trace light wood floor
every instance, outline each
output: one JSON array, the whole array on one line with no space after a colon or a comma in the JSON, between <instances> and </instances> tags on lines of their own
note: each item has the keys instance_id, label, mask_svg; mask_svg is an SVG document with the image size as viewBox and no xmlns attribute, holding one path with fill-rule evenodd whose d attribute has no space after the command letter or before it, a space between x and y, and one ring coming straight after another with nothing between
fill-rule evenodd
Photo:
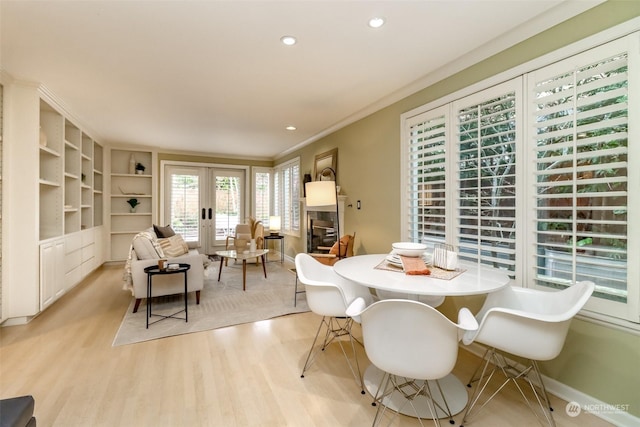
<instances>
[{"instance_id":1,"label":"light wood floor","mask_svg":"<svg viewBox=\"0 0 640 427\"><path fill-rule=\"evenodd\" d=\"M118 347L110 346L132 296L121 290L121 267L103 267L27 325L7 327L0 329L0 398L31 394L35 397L38 426L369 426L376 411L368 395L361 395L337 346L332 346L318 357L303 380L300 372L320 318L311 313L288 316L266 321ZM503 393L470 423L468 427L533 426L538 425L534 417L514 393ZM553 398L557 426L595 427L611 425L584 412L576 418L569 418L564 411L566 402ZM474 355L462 350L454 373L466 381L479 361ZM400 416L391 424L395 426L417 426L416 419ZM363 351L360 356L363 366L369 364ZM455 419L459 425L462 417L460 413Z\"/></svg>"}]
</instances>

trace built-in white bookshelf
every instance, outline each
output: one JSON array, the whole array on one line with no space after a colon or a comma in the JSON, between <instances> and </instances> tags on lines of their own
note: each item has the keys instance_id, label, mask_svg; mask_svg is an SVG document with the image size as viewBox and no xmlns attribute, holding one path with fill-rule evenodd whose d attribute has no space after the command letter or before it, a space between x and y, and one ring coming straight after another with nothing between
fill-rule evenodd
<instances>
[{"instance_id":1,"label":"built-in white bookshelf","mask_svg":"<svg viewBox=\"0 0 640 427\"><path fill-rule=\"evenodd\" d=\"M43 98L39 98L39 130L38 134L39 170L39 244L40 248L39 309L43 310L80 281L103 262L101 242L103 208L102 177L103 164L102 147L77 125Z\"/></svg>"},{"instance_id":2,"label":"built-in white bookshelf","mask_svg":"<svg viewBox=\"0 0 640 427\"><path fill-rule=\"evenodd\" d=\"M39 116L39 188L39 221L40 227L39 236L41 241L55 237L66 235L102 225L102 180L101 176L103 168L102 147L87 134L41 98Z\"/></svg>"},{"instance_id":3,"label":"built-in white bookshelf","mask_svg":"<svg viewBox=\"0 0 640 427\"><path fill-rule=\"evenodd\" d=\"M153 153L149 151L116 149L111 149L110 186L110 260L115 261L125 260L128 256L128 252L133 238L137 233L151 227L153 223ZM139 203L134 210L127 201L135 198ZM144 171L137 170L135 166L140 164L144 167Z\"/></svg>"},{"instance_id":4,"label":"built-in white bookshelf","mask_svg":"<svg viewBox=\"0 0 640 427\"><path fill-rule=\"evenodd\" d=\"M103 148L100 144L94 142L93 153L93 204L94 226L98 227L103 225L103 211L104 207L103 198L103 187L104 189L103 171L104 167Z\"/></svg>"},{"instance_id":5,"label":"built-in white bookshelf","mask_svg":"<svg viewBox=\"0 0 640 427\"><path fill-rule=\"evenodd\" d=\"M64 180L63 176L64 134L64 117L43 100L40 101L39 158L40 170L39 181L40 185L39 208L40 240L43 240L63 235L63 190Z\"/></svg>"}]
</instances>

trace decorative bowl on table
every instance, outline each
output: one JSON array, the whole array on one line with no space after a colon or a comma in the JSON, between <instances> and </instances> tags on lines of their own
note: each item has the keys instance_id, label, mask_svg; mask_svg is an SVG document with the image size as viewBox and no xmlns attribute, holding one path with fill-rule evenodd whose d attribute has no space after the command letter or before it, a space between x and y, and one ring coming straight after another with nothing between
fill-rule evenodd
<instances>
[{"instance_id":1,"label":"decorative bowl on table","mask_svg":"<svg viewBox=\"0 0 640 427\"><path fill-rule=\"evenodd\" d=\"M411 257L419 257L427 250L427 245L421 243L407 242L397 242L392 244L393 252L398 255L406 256Z\"/></svg>"}]
</instances>

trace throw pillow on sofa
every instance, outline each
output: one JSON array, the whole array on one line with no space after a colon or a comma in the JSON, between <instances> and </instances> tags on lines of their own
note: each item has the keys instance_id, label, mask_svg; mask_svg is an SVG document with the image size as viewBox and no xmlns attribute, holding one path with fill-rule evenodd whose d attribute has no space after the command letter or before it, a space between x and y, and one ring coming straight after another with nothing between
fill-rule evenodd
<instances>
[{"instance_id":1,"label":"throw pillow on sofa","mask_svg":"<svg viewBox=\"0 0 640 427\"><path fill-rule=\"evenodd\" d=\"M156 240L156 237L154 233L149 231L145 231L137 234L134 238L132 243L137 259L155 259L164 258L165 255L161 247Z\"/></svg>"},{"instance_id":2,"label":"throw pillow on sofa","mask_svg":"<svg viewBox=\"0 0 640 427\"><path fill-rule=\"evenodd\" d=\"M172 236L167 238L159 238L158 242L164 253L168 257L175 257L183 255L188 253L189 249L187 244L184 240L181 235L176 234Z\"/></svg>"},{"instance_id":3,"label":"throw pillow on sofa","mask_svg":"<svg viewBox=\"0 0 640 427\"><path fill-rule=\"evenodd\" d=\"M153 229L155 233L158 238L168 238L173 236L176 234L175 232L170 225L164 226L164 227L153 224Z\"/></svg>"}]
</instances>

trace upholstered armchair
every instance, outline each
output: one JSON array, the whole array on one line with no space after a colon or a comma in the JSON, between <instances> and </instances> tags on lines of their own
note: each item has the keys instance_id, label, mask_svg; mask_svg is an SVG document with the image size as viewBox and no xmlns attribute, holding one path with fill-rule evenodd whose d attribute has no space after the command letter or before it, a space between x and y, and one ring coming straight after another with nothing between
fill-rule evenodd
<instances>
[{"instance_id":1,"label":"upholstered armchair","mask_svg":"<svg viewBox=\"0 0 640 427\"><path fill-rule=\"evenodd\" d=\"M261 221L257 221L250 216L248 224L237 224L234 235L230 235L226 237L225 250L235 250L241 253L250 249L250 243L252 239L255 239L257 249L262 249L264 245L264 227ZM256 264L260 262L260 257L256 257ZM228 257L224 262L228 264Z\"/></svg>"},{"instance_id":2,"label":"upholstered armchair","mask_svg":"<svg viewBox=\"0 0 640 427\"><path fill-rule=\"evenodd\" d=\"M342 258L354 256L355 232L351 235L345 235L340 238L340 254L338 254L338 242L334 243L329 252L325 254L315 253L310 253L311 256L322 264L333 266L332 265Z\"/></svg>"},{"instance_id":3,"label":"upholstered armchair","mask_svg":"<svg viewBox=\"0 0 640 427\"><path fill-rule=\"evenodd\" d=\"M249 249L249 246L251 238L251 227L247 224L236 224L235 234L226 236L226 241L225 250L235 250L239 252Z\"/></svg>"}]
</instances>

